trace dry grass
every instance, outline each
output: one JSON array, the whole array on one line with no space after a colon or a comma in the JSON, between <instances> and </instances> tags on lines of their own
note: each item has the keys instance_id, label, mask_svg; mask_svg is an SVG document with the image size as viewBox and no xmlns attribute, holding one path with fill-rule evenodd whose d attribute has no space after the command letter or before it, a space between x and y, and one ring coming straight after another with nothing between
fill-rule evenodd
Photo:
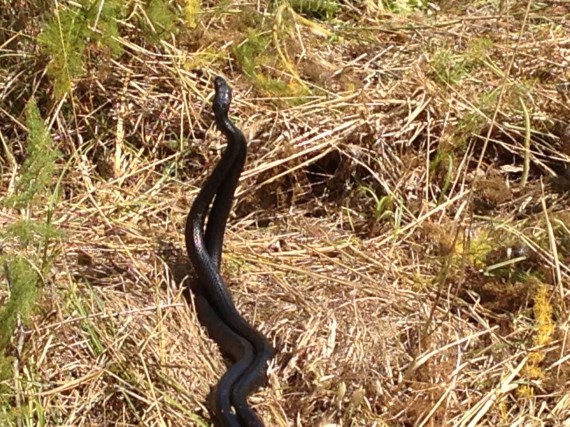
<instances>
[{"instance_id":1,"label":"dry grass","mask_svg":"<svg viewBox=\"0 0 570 427\"><path fill-rule=\"evenodd\" d=\"M35 317L16 331L7 353L15 358L13 377L3 381L3 409L6 425L87 426L208 426L205 396L226 368L216 346L206 337L180 284L188 270L181 232L190 203L225 145L213 126L210 110L213 76L223 74L234 88L233 116L250 140L250 153L226 239L223 270L240 311L269 337L279 351L270 368L269 384L250 399L269 426L570 426L570 346L568 309L570 302L570 138L570 27L568 2L447 2L405 15L367 1L342 6L333 21L320 21L260 2L204 3L197 28L151 45L132 28L119 38L125 53L112 61L94 46L70 96L57 103L44 71L46 64L29 43L40 29L32 24L12 33L7 23L14 19L4 6L0 45L0 132L3 145L1 195L11 194L16 169L7 152L20 164L26 153L23 104L34 95L62 154L63 189L53 221L65 234L50 249L56 256L43 284ZM269 38L252 75L234 49L262 33ZM4 226L27 214L41 222L47 212L2 210L0 221ZM34 18L33 6L20 1L22 7ZM9 294L2 285L0 302Z\"/></svg>"}]
</instances>

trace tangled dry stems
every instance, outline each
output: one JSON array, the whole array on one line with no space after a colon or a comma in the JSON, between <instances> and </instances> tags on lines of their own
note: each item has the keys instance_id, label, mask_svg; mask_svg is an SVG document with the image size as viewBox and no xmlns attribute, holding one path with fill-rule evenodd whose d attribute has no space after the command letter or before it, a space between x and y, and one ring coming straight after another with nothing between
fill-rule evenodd
<instances>
[{"instance_id":1,"label":"tangled dry stems","mask_svg":"<svg viewBox=\"0 0 570 427\"><path fill-rule=\"evenodd\" d=\"M346 6L338 23L312 22L282 10L282 28L270 49L292 61L294 68L265 65L267 74L295 85L300 80L314 91L300 104L263 92L241 70L230 48L243 41L242 20L254 12L271 20L273 11L237 2L224 12L206 6L194 44L174 39L152 48L134 38L121 40L126 53L77 82L70 116L60 103L43 112L70 165L65 174L64 192L54 220L66 235L54 248L58 255L43 287L39 314L13 338L22 343L19 368L9 382L15 407L47 425L207 425L206 394L226 368L216 346L206 337L182 288L188 270L181 231L191 201L225 145L213 128L210 111L211 78L223 72L234 87L233 116L250 140L250 153L226 240L223 271L240 310L272 340L279 353L270 367L268 386L250 399L269 426L351 425L382 426L569 425L568 250L568 177L570 142L559 129L570 124L570 108L558 84L567 81L570 52L568 5L558 2L527 15L465 5L461 11L442 4L437 20L422 13L405 16L362 5ZM484 267L507 260L507 245L522 242L533 250L527 270L541 279L488 278ZM520 101L532 106L532 167L526 187L519 185L525 150ZM15 149L24 153L25 127L6 105L2 109ZM4 99L14 99L20 67L4 69ZM536 289L548 290L543 316L543 324L538 324ZM1 222L11 223L18 213L4 211ZM497 256L483 265L477 251ZM487 51L476 42L485 38L493 41ZM3 194L10 192L9 179L2 177ZM46 84L45 76L35 75L39 88ZM384 196L388 209L377 207ZM331 33L342 39L326 42ZM215 61L206 59L217 49Z\"/></svg>"}]
</instances>

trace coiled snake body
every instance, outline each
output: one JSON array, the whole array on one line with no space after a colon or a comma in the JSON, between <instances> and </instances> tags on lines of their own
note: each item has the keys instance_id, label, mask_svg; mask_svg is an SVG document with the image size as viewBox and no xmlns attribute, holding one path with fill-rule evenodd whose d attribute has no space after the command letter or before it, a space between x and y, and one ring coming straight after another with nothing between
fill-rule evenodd
<instances>
[{"instance_id":1,"label":"coiled snake body","mask_svg":"<svg viewBox=\"0 0 570 427\"><path fill-rule=\"evenodd\" d=\"M249 324L239 313L219 272L225 228L237 184L245 163L247 151L247 143L243 134L228 118L229 107L232 99L231 89L221 77L216 77L213 107L217 128L227 137L228 145L220 160L203 185L192 206L188 215L185 230L186 249L198 279L195 289L196 305L200 320L210 335L218 344L222 351L228 354L235 362L222 378L214 389L210 397L212 413L217 426L230 427L248 426L259 427L264 425L247 403L247 396L264 383L267 364L273 355L273 349L265 337ZM205 220L211 205L207 225ZM234 406L235 414L231 411Z\"/></svg>"}]
</instances>

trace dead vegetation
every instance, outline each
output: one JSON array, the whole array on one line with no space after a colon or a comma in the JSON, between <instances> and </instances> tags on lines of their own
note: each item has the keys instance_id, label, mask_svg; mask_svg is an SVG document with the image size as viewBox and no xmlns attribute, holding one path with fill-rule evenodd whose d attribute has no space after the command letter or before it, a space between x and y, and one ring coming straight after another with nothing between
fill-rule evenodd
<instances>
[{"instance_id":1,"label":"dead vegetation","mask_svg":"<svg viewBox=\"0 0 570 427\"><path fill-rule=\"evenodd\" d=\"M19 1L20 17L4 1L0 10L0 89L1 195L11 196L27 153L25 105L34 97L61 157L53 213L46 203L25 210L2 205L0 223L5 228L23 218L50 223L62 232L46 246L51 268L42 271L36 254L26 254L30 267L42 272L33 316L19 320L3 353L0 416L3 425L74 426L209 425L204 402L209 389L226 368L217 348L206 336L183 289L184 276L189 272L181 233L189 205L226 143L214 129L210 109L213 76L223 74L234 88L233 117L249 139L249 155L226 240L223 271L240 310L269 337L279 351L271 366L268 386L250 398L268 426L570 426L569 320L570 236L570 103L570 5L566 2L431 2L313 2L309 9L284 2L204 2L164 37L145 37L163 23L139 2L128 2L117 38L121 54L111 54L102 37L86 44L81 71L61 97L52 77L44 72L55 59L40 52L34 42L47 16L31 2ZM9 277L4 273L0 303L10 300ZM15 256L19 249L3 242L2 256ZM191 1L170 4L190 14ZM57 3L62 10L80 5Z\"/></svg>"}]
</instances>

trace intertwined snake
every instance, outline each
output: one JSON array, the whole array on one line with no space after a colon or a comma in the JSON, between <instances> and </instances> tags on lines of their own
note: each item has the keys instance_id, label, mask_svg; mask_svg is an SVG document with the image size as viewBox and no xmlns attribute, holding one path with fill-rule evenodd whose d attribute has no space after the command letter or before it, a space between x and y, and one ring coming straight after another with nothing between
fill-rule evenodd
<instances>
[{"instance_id":1,"label":"intertwined snake","mask_svg":"<svg viewBox=\"0 0 570 427\"><path fill-rule=\"evenodd\" d=\"M246 397L264 382L267 364L273 355L273 349L265 337L249 324L238 312L219 271L221 260L224 232L238 181L244 166L247 153L247 143L243 134L227 117L232 98L232 90L221 77L215 77L215 95L213 104L216 126L227 137L228 144L220 160L203 185L192 206L188 215L185 230L185 238L188 255L198 279L194 289L196 305L200 321L206 328L212 339L217 342L221 350L230 356L234 363L215 387L210 397L211 409L216 426L232 427L245 426L263 426L263 423L248 405Z\"/></svg>"}]
</instances>

